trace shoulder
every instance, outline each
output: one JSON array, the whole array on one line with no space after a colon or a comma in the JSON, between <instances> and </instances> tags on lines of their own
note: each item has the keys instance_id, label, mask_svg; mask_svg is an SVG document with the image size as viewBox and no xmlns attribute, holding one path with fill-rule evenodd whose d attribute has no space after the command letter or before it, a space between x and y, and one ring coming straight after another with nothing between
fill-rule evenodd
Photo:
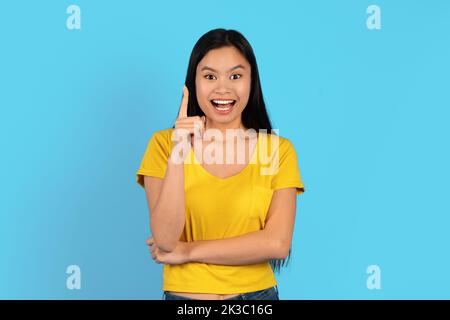
<instances>
[{"instance_id":1,"label":"shoulder","mask_svg":"<svg viewBox=\"0 0 450 320\"><path fill-rule=\"evenodd\" d=\"M267 140L263 142L266 142L269 149L274 151L278 150L282 154L291 152L295 150L294 146L290 139L273 133L260 133L260 140L263 141L264 139L268 139Z\"/></svg>"},{"instance_id":2,"label":"shoulder","mask_svg":"<svg viewBox=\"0 0 450 320\"><path fill-rule=\"evenodd\" d=\"M174 128L167 128L165 129L153 131L152 138L159 140L165 140L170 141L171 139L172 132L174 131Z\"/></svg>"},{"instance_id":3,"label":"shoulder","mask_svg":"<svg viewBox=\"0 0 450 320\"><path fill-rule=\"evenodd\" d=\"M151 137L151 140L153 140L157 142L166 146L169 146L171 141L171 137L174 130L174 128L167 128L165 129L154 131Z\"/></svg>"},{"instance_id":4,"label":"shoulder","mask_svg":"<svg viewBox=\"0 0 450 320\"><path fill-rule=\"evenodd\" d=\"M169 154L172 147L172 143L171 138L174 128L165 128L167 129L158 130L154 131L151 136L148 142L148 147L147 147L150 152L162 152L166 154Z\"/></svg>"}]
</instances>

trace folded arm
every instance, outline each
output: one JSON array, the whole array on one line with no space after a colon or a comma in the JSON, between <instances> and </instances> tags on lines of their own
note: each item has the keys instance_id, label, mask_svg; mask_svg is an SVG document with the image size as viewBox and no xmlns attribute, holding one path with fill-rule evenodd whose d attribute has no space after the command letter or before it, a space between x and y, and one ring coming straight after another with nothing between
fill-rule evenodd
<instances>
[{"instance_id":1,"label":"folded arm","mask_svg":"<svg viewBox=\"0 0 450 320\"><path fill-rule=\"evenodd\" d=\"M240 236L223 239L213 240L194 241L185 243L187 255L187 260L191 262L199 262L211 264L232 265L238 265L255 264L267 261L271 259L283 259L287 257L291 244L292 237L295 219L296 205L296 188L275 189L266 219L265 228L262 230L248 233Z\"/></svg>"},{"instance_id":2,"label":"folded arm","mask_svg":"<svg viewBox=\"0 0 450 320\"><path fill-rule=\"evenodd\" d=\"M147 240L152 257L156 263L173 264L181 264L191 262L195 262L224 265L240 265L255 264L267 261L273 259L283 259L287 257L291 243L295 219L296 205L296 188L286 188L277 190L274 192L268 212L264 229L239 236L229 238L214 240L207 240L187 242L178 241L173 250L169 252L160 249L157 242L152 237Z\"/></svg>"}]
</instances>

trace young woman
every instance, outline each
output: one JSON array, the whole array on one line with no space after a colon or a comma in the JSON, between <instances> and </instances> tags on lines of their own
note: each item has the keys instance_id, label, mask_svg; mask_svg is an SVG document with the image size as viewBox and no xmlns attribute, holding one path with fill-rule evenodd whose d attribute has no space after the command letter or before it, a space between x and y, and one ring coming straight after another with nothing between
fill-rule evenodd
<instances>
[{"instance_id":1,"label":"young woman","mask_svg":"<svg viewBox=\"0 0 450 320\"><path fill-rule=\"evenodd\" d=\"M256 60L251 46L241 33L233 30L215 29L202 36L195 45L191 54L181 104L174 127L154 132L149 142L137 174L137 182L145 189L150 215L151 238L147 240L152 257L158 263L163 263L163 299L278 299L278 289L274 273L289 255L296 211L296 196L304 191L294 147L290 140L277 135L270 122L263 98Z\"/></svg>"}]
</instances>

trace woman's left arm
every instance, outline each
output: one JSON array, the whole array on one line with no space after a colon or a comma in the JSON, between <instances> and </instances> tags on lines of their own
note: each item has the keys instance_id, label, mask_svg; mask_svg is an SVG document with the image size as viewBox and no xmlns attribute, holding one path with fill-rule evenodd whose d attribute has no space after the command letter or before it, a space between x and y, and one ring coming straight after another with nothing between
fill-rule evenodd
<instances>
[{"instance_id":1,"label":"woman's left arm","mask_svg":"<svg viewBox=\"0 0 450 320\"><path fill-rule=\"evenodd\" d=\"M228 265L240 265L255 264L267 261L273 259L283 259L287 257L291 244L296 212L296 188L283 188L274 191L268 212L264 229L239 236L229 238L214 240L207 240L188 242L183 242L179 241L174 251L168 252L160 251L151 238L148 241L152 257L157 263L172 264L180 264L190 262L198 262L211 264Z\"/></svg>"}]
</instances>

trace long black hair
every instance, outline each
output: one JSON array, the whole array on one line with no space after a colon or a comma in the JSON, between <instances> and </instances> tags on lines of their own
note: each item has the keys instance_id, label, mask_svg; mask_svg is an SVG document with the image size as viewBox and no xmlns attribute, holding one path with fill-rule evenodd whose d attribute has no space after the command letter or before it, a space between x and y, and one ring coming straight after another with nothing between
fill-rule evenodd
<instances>
[{"instance_id":1,"label":"long black hair","mask_svg":"<svg viewBox=\"0 0 450 320\"><path fill-rule=\"evenodd\" d=\"M187 116L205 116L198 103L195 84L196 74L196 70L199 63L210 50L225 47L234 46L246 59L251 67L251 88L248 102L242 113L241 118L243 126L247 129L253 129L257 132L261 129L266 129L267 133L276 134L272 129L271 122L268 115L263 97L256 59L252 47L245 37L238 31L219 28L210 31L201 36L193 48L190 56L185 83L189 91L189 98L188 103ZM290 249L287 259L276 259L270 260L270 264L273 270L279 272L281 268L290 257L291 251Z\"/></svg>"}]
</instances>

